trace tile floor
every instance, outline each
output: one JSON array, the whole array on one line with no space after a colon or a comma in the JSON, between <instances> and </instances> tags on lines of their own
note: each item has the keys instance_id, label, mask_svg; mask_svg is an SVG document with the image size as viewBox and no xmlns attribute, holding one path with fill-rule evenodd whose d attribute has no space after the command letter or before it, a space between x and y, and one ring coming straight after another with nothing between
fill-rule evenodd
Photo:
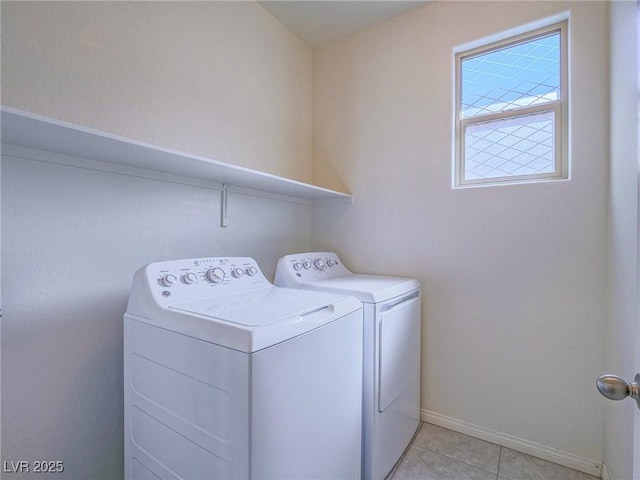
<instances>
[{"instance_id":1,"label":"tile floor","mask_svg":"<svg viewBox=\"0 0 640 480\"><path fill-rule=\"evenodd\" d=\"M387 480L596 480L596 477L580 472L503 447L427 423L423 423L404 456L390 475Z\"/></svg>"}]
</instances>

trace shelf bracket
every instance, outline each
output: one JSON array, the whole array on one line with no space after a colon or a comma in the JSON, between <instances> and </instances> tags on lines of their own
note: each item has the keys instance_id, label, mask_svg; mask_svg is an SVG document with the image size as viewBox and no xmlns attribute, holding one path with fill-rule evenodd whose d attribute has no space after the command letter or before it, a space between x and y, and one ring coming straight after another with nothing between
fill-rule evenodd
<instances>
[{"instance_id":1,"label":"shelf bracket","mask_svg":"<svg viewBox=\"0 0 640 480\"><path fill-rule=\"evenodd\" d=\"M221 214L220 227L228 227L228 184L224 183L221 193Z\"/></svg>"}]
</instances>

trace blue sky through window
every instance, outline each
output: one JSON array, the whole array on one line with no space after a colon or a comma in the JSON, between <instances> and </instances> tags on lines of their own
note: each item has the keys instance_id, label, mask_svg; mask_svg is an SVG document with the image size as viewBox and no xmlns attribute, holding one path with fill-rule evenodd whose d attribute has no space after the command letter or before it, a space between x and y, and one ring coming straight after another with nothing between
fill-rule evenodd
<instances>
[{"instance_id":1,"label":"blue sky through window","mask_svg":"<svg viewBox=\"0 0 640 480\"><path fill-rule=\"evenodd\" d=\"M508 46L486 53L461 59L461 114L462 118L494 113L554 101L560 97L560 32L556 31L549 34L514 45Z\"/></svg>"}]
</instances>

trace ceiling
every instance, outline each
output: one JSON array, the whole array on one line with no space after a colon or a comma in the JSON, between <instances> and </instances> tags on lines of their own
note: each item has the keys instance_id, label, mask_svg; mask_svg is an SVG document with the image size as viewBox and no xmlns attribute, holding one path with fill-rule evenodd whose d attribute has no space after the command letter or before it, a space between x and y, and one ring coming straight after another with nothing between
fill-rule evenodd
<instances>
[{"instance_id":1,"label":"ceiling","mask_svg":"<svg viewBox=\"0 0 640 480\"><path fill-rule=\"evenodd\" d=\"M373 25L423 6L430 2L426 0L264 0L258 2L299 38L311 46L318 46L363 30Z\"/></svg>"}]
</instances>

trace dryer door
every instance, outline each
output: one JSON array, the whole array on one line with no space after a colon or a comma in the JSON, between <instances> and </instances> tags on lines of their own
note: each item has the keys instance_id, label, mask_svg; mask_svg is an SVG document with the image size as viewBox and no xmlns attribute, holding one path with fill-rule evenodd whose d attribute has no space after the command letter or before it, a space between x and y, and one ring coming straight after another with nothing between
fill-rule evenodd
<instances>
[{"instance_id":1,"label":"dryer door","mask_svg":"<svg viewBox=\"0 0 640 480\"><path fill-rule=\"evenodd\" d=\"M379 391L378 408L381 413L399 397L410 384L419 380L420 360L420 332L421 328L420 315L420 290L415 290L407 295L391 300L380 307L379 314L379 337L380 341L379 370Z\"/></svg>"}]
</instances>

